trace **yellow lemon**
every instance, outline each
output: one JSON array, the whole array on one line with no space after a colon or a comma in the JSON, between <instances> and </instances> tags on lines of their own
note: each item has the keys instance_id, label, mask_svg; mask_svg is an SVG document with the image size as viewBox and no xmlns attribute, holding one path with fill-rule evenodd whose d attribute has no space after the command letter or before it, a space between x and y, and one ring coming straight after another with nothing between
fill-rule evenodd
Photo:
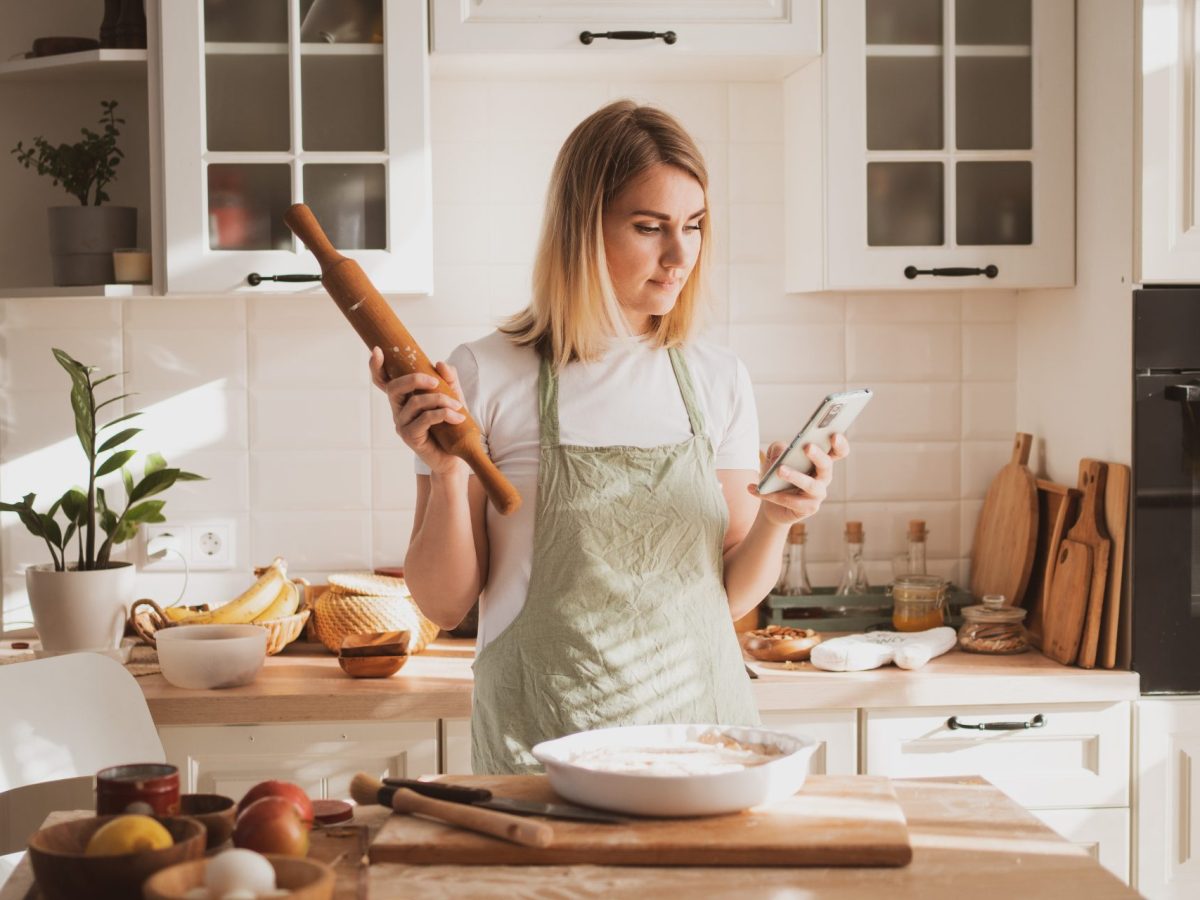
<instances>
[{"instance_id":1,"label":"yellow lemon","mask_svg":"<svg viewBox=\"0 0 1200 900\"><path fill-rule=\"evenodd\" d=\"M151 816L128 814L109 821L98 829L89 840L85 849L85 856L113 856L167 848L173 845L174 841L168 830Z\"/></svg>"}]
</instances>

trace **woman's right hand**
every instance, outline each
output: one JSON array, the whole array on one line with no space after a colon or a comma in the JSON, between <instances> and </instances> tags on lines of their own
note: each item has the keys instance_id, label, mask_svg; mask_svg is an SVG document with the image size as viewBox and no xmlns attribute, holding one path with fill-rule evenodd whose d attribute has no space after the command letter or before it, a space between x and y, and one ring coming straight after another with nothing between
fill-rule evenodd
<instances>
[{"instance_id":1,"label":"woman's right hand","mask_svg":"<svg viewBox=\"0 0 1200 900\"><path fill-rule=\"evenodd\" d=\"M456 400L437 390L437 381L431 376L417 373L400 376L389 380L383 368L384 358L382 350L376 346L371 353L369 364L373 384L388 396L396 432L434 474L452 474L461 469L466 472L466 462L441 449L430 433L430 427L439 423L457 424L465 421L465 404L455 368L441 361L434 367L456 395Z\"/></svg>"}]
</instances>

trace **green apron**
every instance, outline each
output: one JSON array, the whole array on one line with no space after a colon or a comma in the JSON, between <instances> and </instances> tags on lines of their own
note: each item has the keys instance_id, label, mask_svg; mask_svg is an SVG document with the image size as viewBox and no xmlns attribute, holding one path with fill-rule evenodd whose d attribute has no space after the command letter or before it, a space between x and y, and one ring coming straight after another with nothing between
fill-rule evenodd
<instances>
[{"instance_id":1,"label":"green apron","mask_svg":"<svg viewBox=\"0 0 1200 900\"><path fill-rule=\"evenodd\" d=\"M728 513L716 474L713 453L683 354L670 348L670 360L689 418L692 436L681 443L647 448L624 446L593 447L561 445L559 439L557 375L544 359L538 376L540 453L532 567L526 602L514 621L482 650L473 666L472 765L477 774L518 774L542 771L529 751L535 743L584 730L623 725L673 723L758 724L758 717L723 586L723 545Z\"/></svg>"}]
</instances>

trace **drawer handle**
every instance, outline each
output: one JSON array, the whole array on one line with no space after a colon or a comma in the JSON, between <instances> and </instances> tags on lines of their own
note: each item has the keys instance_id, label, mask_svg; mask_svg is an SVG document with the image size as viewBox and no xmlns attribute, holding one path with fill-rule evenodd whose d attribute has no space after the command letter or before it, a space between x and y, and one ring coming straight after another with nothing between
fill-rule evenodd
<instances>
[{"instance_id":1,"label":"drawer handle","mask_svg":"<svg viewBox=\"0 0 1200 900\"><path fill-rule=\"evenodd\" d=\"M584 31L579 34L579 41L585 45L591 45L595 39L599 38L617 40L653 40L657 38L662 38L664 42L669 45L676 44L677 36L673 30L660 33L651 31L616 31L600 33Z\"/></svg>"},{"instance_id":2,"label":"drawer handle","mask_svg":"<svg viewBox=\"0 0 1200 900\"><path fill-rule=\"evenodd\" d=\"M296 283L315 282L320 281L322 276L319 274L297 274L263 275L256 272L251 272L246 279L247 283L252 286L257 286L265 281L269 281L287 283Z\"/></svg>"},{"instance_id":3,"label":"drawer handle","mask_svg":"<svg viewBox=\"0 0 1200 900\"><path fill-rule=\"evenodd\" d=\"M947 722L947 726L952 730L962 729L977 730L1010 731L1024 730L1044 727L1046 723L1045 717L1041 714L1036 714L1031 720L1023 722L998 722L971 724L960 722L957 716L950 717Z\"/></svg>"},{"instance_id":4,"label":"drawer handle","mask_svg":"<svg viewBox=\"0 0 1200 900\"><path fill-rule=\"evenodd\" d=\"M960 277L984 275L991 280L998 276L998 267L991 264L983 268L961 267L949 267L926 269L920 269L912 265L907 266L904 270L905 277L910 280L914 279L919 275L924 275Z\"/></svg>"}]
</instances>

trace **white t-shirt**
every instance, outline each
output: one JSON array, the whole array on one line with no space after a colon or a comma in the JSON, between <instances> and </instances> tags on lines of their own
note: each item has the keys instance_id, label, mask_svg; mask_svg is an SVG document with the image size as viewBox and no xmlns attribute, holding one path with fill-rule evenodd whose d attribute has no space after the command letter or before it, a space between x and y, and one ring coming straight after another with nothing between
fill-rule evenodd
<instances>
[{"instance_id":1,"label":"white t-shirt","mask_svg":"<svg viewBox=\"0 0 1200 900\"><path fill-rule=\"evenodd\" d=\"M481 650L516 618L526 598L531 573L539 455L538 392L539 357L531 347L518 347L499 331L456 348L447 361L456 368L468 410L482 429L485 448L496 465L520 492L523 503L515 513L503 517L489 503L486 520L490 546L488 582L481 596L477 646ZM560 442L588 446L655 446L685 441L692 431L667 350L650 347L637 337L614 339L606 356L596 363L569 363L559 374ZM715 456L716 469L758 470L758 423L751 382L744 364L728 349L705 342L693 342L683 349ZM417 459L416 474L429 474L428 468Z\"/></svg>"}]
</instances>

